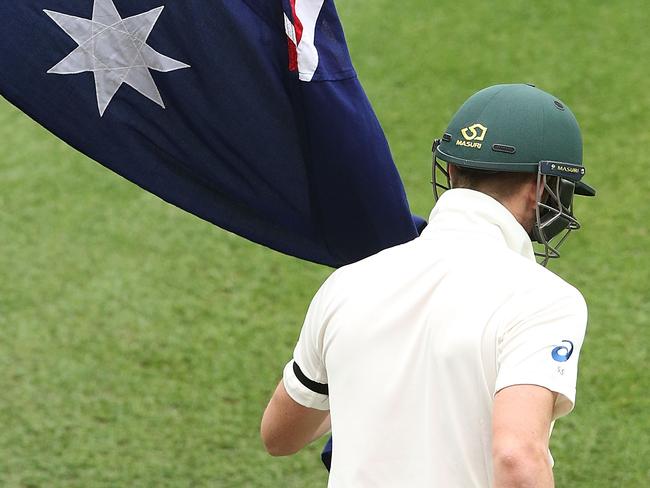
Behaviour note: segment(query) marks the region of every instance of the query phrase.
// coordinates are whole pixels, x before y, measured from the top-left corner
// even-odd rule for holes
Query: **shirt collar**
[[[429,223],[422,233],[422,237],[431,238],[435,235],[436,229],[469,230],[482,229],[503,241],[505,245],[513,251],[531,260],[535,260],[534,253],[531,240],[525,230],[508,209],[495,199],[481,192],[467,189],[452,189],[444,192],[434,207],[430,215]]]

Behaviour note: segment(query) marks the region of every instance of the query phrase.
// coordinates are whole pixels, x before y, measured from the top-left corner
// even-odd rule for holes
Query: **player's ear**
[[[448,164],[447,166],[447,170],[449,175],[449,183],[451,188],[454,188],[454,182],[456,178],[457,173],[456,166],[452,164]]]
[[[526,180],[525,185],[525,191],[526,199],[530,208],[536,208],[538,202],[543,201],[545,189],[543,183],[538,189],[537,180],[536,176]]]

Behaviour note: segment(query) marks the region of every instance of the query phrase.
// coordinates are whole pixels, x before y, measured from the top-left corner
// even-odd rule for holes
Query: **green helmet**
[[[579,229],[579,224],[573,215],[573,194],[595,196],[595,190],[581,180],[586,171],[582,164],[582,139],[578,124],[571,110],[557,98],[531,85],[523,84],[504,84],[485,88],[468,99],[455,114],[442,138],[434,142],[434,194],[438,195],[438,188],[448,188],[437,180],[436,167],[446,175],[446,171],[437,160],[458,166],[486,172],[526,172],[538,174],[538,186],[544,187],[546,198],[538,203],[537,222],[530,237],[544,245],[544,264],[552,257],[559,257],[557,249],[571,230]],[[559,242],[551,245],[549,241],[564,232]]]

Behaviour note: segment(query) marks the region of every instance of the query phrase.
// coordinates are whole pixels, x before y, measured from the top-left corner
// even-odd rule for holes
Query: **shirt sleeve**
[[[541,300],[537,296],[536,303],[523,304],[522,311],[527,309],[529,313],[513,323],[500,334],[497,349],[497,375],[495,387],[495,393],[508,386],[528,384],[544,387],[558,394],[553,414],[553,420],[565,415],[573,409],[575,402],[578,361],[586,330],[587,318],[587,309],[582,295],[574,288],[571,292],[552,300]]]
[[[329,410],[329,393],[327,381],[327,375],[323,355],[323,339],[327,318],[326,314],[327,304],[326,282],[314,297],[309,307],[294,353],[293,358],[284,368],[283,381],[287,393],[298,403],[306,407],[322,410]]]

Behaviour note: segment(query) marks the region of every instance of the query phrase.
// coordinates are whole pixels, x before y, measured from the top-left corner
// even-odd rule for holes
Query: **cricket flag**
[[[411,216],[403,188],[383,132],[355,74],[333,0],[16,0],[0,2],[0,94],[70,145],[134,183],[182,209],[248,239],[296,257],[333,266],[346,264],[415,237],[424,221]]]

